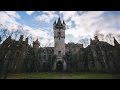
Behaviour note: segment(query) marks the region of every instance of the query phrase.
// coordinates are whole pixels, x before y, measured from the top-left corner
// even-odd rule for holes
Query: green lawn
[[[7,77],[7,79],[119,79],[120,78],[120,74],[115,74],[117,75],[113,74],[115,75],[111,74],[107,74],[97,73],[98,74],[92,73],[22,73],[18,74],[9,74]]]

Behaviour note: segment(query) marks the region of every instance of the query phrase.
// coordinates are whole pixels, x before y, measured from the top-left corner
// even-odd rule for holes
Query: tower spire
[[[61,18],[60,12],[59,14],[59,18]]]
[[[59,16],[57,24],[60,25],[62,24],[61,21],[60,17]]]
[[[53,25],[57,24],[56,23],[56,20],[55,20]]]
[[[62,25],[60,15],[59,13],[59,19],[58,17],[57,25]]]
[[[65,21],[63,19],[63,24],[65,24]]]

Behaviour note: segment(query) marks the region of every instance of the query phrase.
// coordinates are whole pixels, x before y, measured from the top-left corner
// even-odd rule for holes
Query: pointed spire
[[[26,41],[27,45],[28,43],[28,36],[25,41]]]
[[[24,36],[22,35],[20,35],[20,41],[23,41]]]
[[[34,40],[34,43],[39,45],[40,43],[38,39],[38,37],[35,42]]]
[[[58,19],[57,25],[62,25],[60,17]]]
[[[56,20],[55,20],[53,25],[57,24],[56,23]]]
[[[58,19],[58,22],[61,22],[60,16]]]
[[[120,45],[119,44],[115,38],[114,36],[114,43],[115,47],[116,45]]]
[[[63,19],[63,24],[65,24],[65,21]]]
[[[38,38],[37,37],[36,42],[39,42]]]

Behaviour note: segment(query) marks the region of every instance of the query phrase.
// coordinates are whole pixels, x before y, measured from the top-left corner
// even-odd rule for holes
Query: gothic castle
[[[84,48],[82,44],[77,44],[71,43],[65,44],[65,35],[66,25],[64,21],[62,23],[59,17],[56,23],[56,20],[53,25],[54,35],[54,47],[40,47],[40,43],[37,38],[37,40],[33,42],[33,47],[31,47],[28,43],[28,39],[27,37],[25,41],[23,41],[23,35],[21,35],[19,41],[17,41],[13,39],[12,40],[10,36],[1,44],[0,45],[0,73],[5,73],[6,71],[10,73],[29,72],[43,72],[48,71],[46,72],[52,71],[81,72],[85,71],[88,72],[120,72],[120,45],[116,40],[114,37],[114,43],[115,45],[113,46],[107,43],[108,42],[99,41],[98,37],[96,35],[94,40],[91,39],[90,42],[91,41],[90,45],[85,48]]]

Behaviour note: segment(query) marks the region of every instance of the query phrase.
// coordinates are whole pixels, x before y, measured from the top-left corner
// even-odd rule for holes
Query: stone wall
[[[39,47],[37,53],[36,50],[27,43],[27,42],[20,39],[19,41],[16,41],[10,38],[9,36],[0,46],[0,75],[2,75],[6,73],[11,73],[30,72],[43,72],[47,71],[48,72],[52,71],[53,66],[56,59],[56,57],[54,54],[54,47]],[[113,46],[109,44],[106,42],[98,41],[94,42],[94,39],[91,44],[88,47],[84,48],[83,47],[81,44],[77,44],[71,43],[65,45],[65,53],[64,57],[63,57],[66,62],[66,71],[71,72],[81,72],[85,71],[90,72],[120,72],[120,44],[115,44],[115,46]]]

